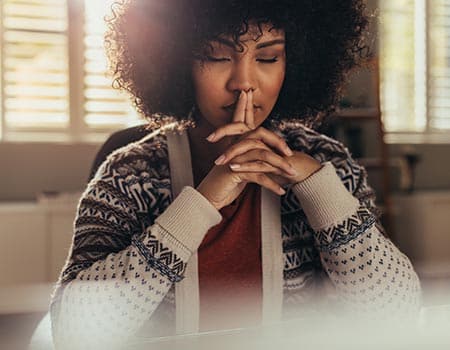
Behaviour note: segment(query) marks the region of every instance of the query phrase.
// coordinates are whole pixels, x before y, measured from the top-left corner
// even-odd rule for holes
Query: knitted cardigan
[[[79,344],[95,337],[102,339],[124,339],[137,334],[152,336],[178,334],[182,328],[174,310],[182,307],[175,285],[181,285],[190,264],[195,267],[195,253],[208,229],[222,221],[220,213],[192,186],[184,186],[177,194],[173,191],[168,134],[168,128],[155,132],[112,153],[102,165],[81,196],[74,225],[73,242],[52,299],[51,314],[55,345]],[[323,305],[327,310],[345,309],[362,313],[377,312],[413,314],[419,309],[421,300],[420,282],[410,262],[386,236],[379,221],[380,211],[376,208],[374,191],[368,186],[366,170],[354,160],[347,149],[339,142],[297,123],[272,123],[270,129],[284,138],[291,149],[307,153],[322,163],[322,168],[302,182],[285,187],[287,193],[279,198],[278,214],[263,208],[262,217],[269,213],[280,222],[280,232],[270,234],[280,241],[280,261],[274,255],[275,267],[281,271],[280,318],[308,317]],[[179,153],[172,162],[187,162]],[[191,310],[198,306],[198,301],[192,300]]]

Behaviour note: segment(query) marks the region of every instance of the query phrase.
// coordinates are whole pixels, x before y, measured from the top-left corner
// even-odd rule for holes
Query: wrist
[[[198,193],[202,195],[216,210],[220,210],[223,206],[222,206],[218,203],[217,203],[210,198],[209,197],[207,194],[207,192],[204,188],[204,186],[202,186],[203,182],[199,184],[196,189]]]
[[[354,212],[359,205],[359,201],[347,189],[341,179],[337,174],[332,162],[325,162],[322,169],[314,175],[305,180],[294,185],[292,189],[305,213],[311,226],[315,230],[320,230],[342,221],[346,217]]]
[[[323,168],[323,164],[322,164],[318,162],[315,164],[313,164],[301,173],[299,175],[291,177],[288,178],[290,184],[295,184],[304,181],[312,176],[318,172]]]

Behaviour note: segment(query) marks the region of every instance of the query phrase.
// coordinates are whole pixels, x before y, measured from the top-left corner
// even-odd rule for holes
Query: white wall
[[[48,203],[40,203],[0,204],[0,238],[1,242],[0,249],[0,287],[10,285],[55,282],[63,265],[68,253],[73,233],[73,224],[76,212],[76,206],[81,193],[75,193],[64,201],[58,200]]]
[[[44,312],[48,310],[51,295],[56,281],[63,266],[72,242],[73,230],[73,222],[80,193],[75,193],[74,195],[52,203],[44,202],[38,202],[0,204],[0,315],[33,312]]]
[[[0,202],[11,201],[29,201],[35,199],[37,193],[44,191],[77,191],[85,187],[93,159],[100,145],[86,144],[63,144],[41,143],[0,143]]]

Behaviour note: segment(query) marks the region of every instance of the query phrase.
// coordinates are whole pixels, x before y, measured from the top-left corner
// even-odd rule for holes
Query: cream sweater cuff
[[[356,211],[359,206],[359,201],[346,188],[337,174],[333,165],[331,162],[325,162],[320,170],[304,180],[292,186],[292,190],[300,202],[300,204],[303,209],[312,228],[317,231],[339,223]]]
[[[159,217],[155,220],[167,233],[164,238],[168,240],[173,244],[182,248],[187,248],[191,253],[195,252],[209,229],[219,223],[222,219],[220,212],[203,196],[193,188],[189,186],[185,186],[180,193]]]

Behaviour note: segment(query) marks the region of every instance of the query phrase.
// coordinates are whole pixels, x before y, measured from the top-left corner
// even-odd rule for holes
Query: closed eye
[[[230,58],[224,57],[220,57],[206,56],[206,58],[208,61],[215,62],[219,62],[230,61]]]
[[[257,59],[258,62],[263,63],[274,63],[278,61],[278,57],[274,57],[270,59],[261,59],[263,58]]]

